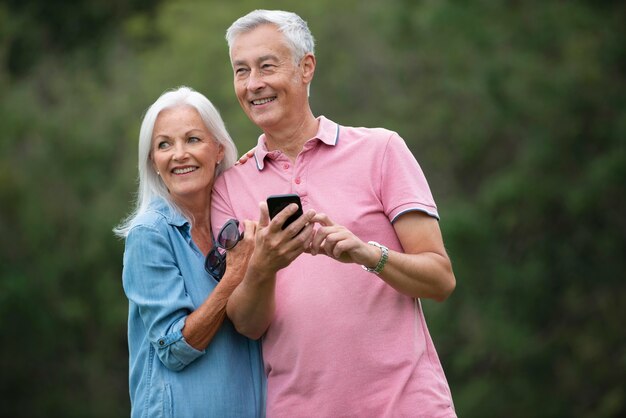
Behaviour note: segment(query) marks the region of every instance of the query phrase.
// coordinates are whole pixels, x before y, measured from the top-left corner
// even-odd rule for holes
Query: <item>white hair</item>
[[[219,176],[223,171],[231,167],[237,159],[237,149],[226,128],[218,111],[210,101],[203,95],[188,87],[183,86],[165,92],[150,106],[144,115],[139,134],[138,157],[139,184],[134,211],[112,231],[118,236],[125,239],[136,218],[145,212],[154,199],[160,197],[164,199],[173,207],[178,209],[176,204],[172,200],[165,185],[154,169],[151,159],[151,150],[153,129],[158,116],[163,110],[181,106],[189,106],[197,110],[206,126],[217,142],[223,146],[224,152],[224,157],[216,169],[215,177]]]
[[[282,32],[292,53],[296,66],[304,56],[308,53],[314,54],[315,42],[306,22],[296,14],[291,12],[276,10],[265,10],[259,9],[251,12],[235,21],[228,29],[226,33],[226,38],[230,51],[233,41],[239,35],[251,31],[259,26],[266,24],[273,24]]]

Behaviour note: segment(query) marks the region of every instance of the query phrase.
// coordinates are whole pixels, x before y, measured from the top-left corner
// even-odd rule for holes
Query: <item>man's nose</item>
[[[252,70],[250,73],[248,81],[247,88],[250,91],[257,91],[263,88],[265,84],[264,80],[262,76],[258,71]]]

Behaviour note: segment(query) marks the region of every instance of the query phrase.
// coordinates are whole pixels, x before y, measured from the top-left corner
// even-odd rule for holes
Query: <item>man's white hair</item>
[[[259,9],[251,12],[235,21],[228,29],[226,33],[226,38],[230,51],[235,38],[239,35],[251,31],[259,26],[266,24],[273,24],[282,32],[289,47],[291,49],[294,62],[297,65],[304,56],[308,53],[314,54],[315,42],[306,22],[301,17],[294,13],[280,10],[267,10]]]

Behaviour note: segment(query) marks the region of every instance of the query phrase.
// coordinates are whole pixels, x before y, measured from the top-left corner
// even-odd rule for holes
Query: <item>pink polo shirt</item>
[[[268,381],[267,417],[456,417],[449,388],[426,324],[419,300],[400,294],[375,275],[354,264],[344,264],[322,255],[314,256],[303,254],[277,275],[275,316],[263,339],[263,354]],[[253,160],[229,170],[216,180],[212,204],[213,229],[217,230],[228,218],[258,219],[258,204],[271,194],[296,193],[301,196],[304,210],[311,208],[327,214],[334,222],[344,225],[364,241],[377,241],[396,251],[403,251],[391,222],[407,211],[421,211],[438,218],[437,209],[422,170],[402,139],[394,132],[379,128],[373,129],[341,126],[321,116],[317,136],[307,142],[294,163],[279,151],[268,152],[261,134]]]

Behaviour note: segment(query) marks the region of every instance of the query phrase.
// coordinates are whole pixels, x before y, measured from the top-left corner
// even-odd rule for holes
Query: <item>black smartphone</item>
[[[298,206],[297,212],[290,216],[282,225],[282,229],[284,229],[301,216],[303,215],[302,205],[300,198],[297,194],[283,194],[281,195],[272,195],[267,198],[267,204],[268,206],[270,219],[272,219],[287,206],[292,203],[296,203]]]

